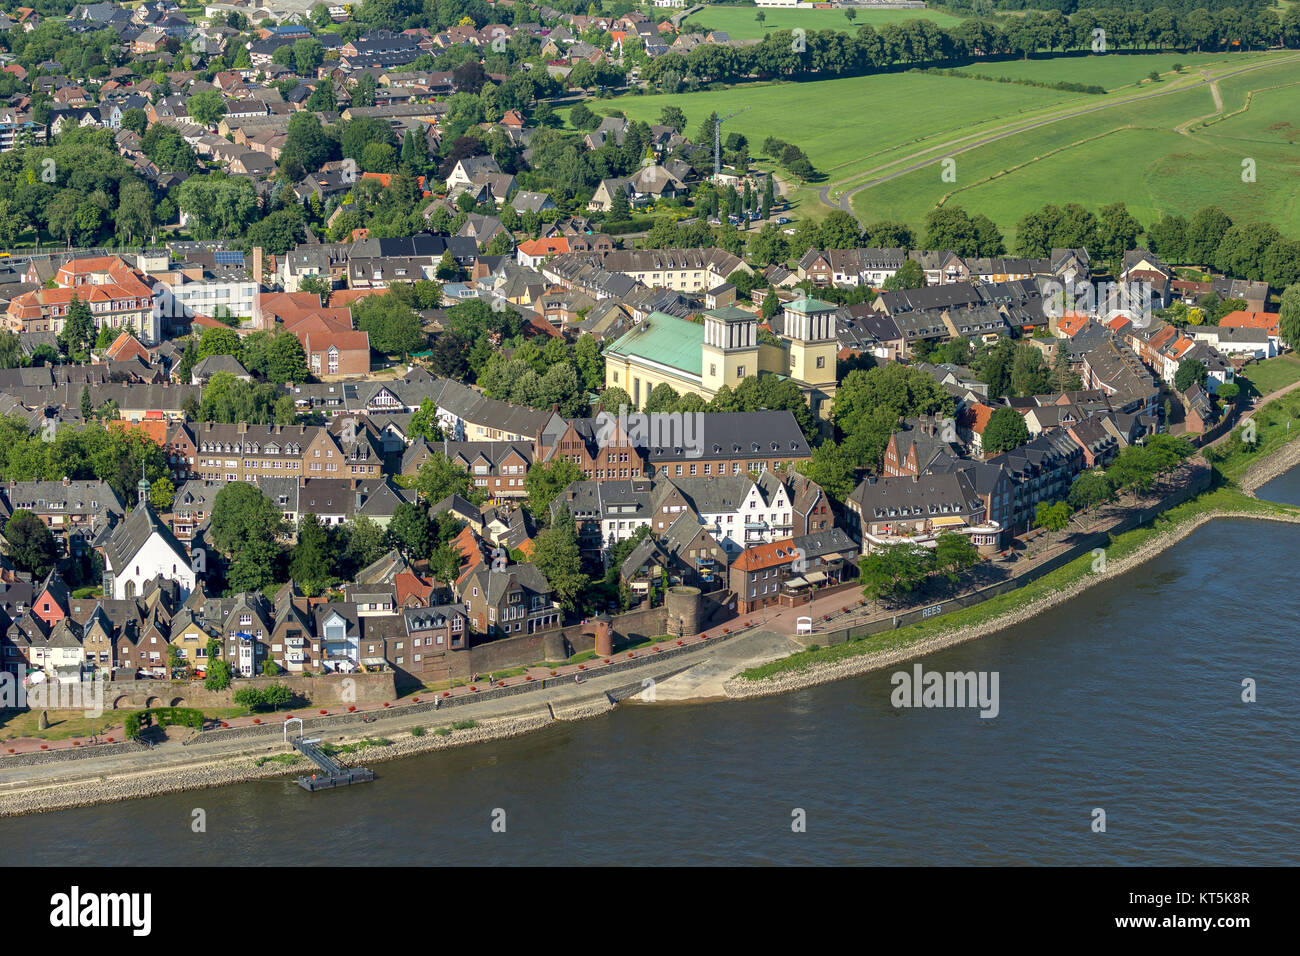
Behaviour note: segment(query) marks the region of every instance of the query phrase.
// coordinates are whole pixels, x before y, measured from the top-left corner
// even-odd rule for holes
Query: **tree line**
[[[706,83],[779,78],[824,78],[867,74],[908,67],[1047,53],[1178,50],[1204,52],[1300,47],[1300,8],[1290,7],[1283,15],[1271,9],[1198,9],[1177,13],[1165,8],[1149,11],[1111,8],[1079,10],[1068,16],[1058,10],[1036,11],[1000,20],[973,18],[947,29],[922,18],[880,26],[861,25],[854,34],[831,30],[809,31],[775,30],[756,45],[737,47],[702,43],[687,53],[670,52],[651,61],[641,75],[664,92],[677,93]],[[1105,51],[1096,50],[1097,30],[1104,31]]]

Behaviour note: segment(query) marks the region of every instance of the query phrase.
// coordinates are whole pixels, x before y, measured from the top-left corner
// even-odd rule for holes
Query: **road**
[[[1198,81],[1172,85],[1162,89],[1118,99],[1107,99],[1104,103],[1080,109],[1068,110],[1037,120],[1011,124],[983,135],[966,136],[921,149],[909,155],[819,189],[818,196],[822,204],[854,214],[851,200],[856,194],[939,162],[947,158],[1032,130],[1129,104],[1209,86],[1218,110],[1222,111],[1222,100],[1216,84],[1224,79],[1294,61],[1298,57],[1284,57],[1241,68],[1212,78],[1204,75]],[[891,170],[841,193],[833,200],[830,192],[862,176],[869,176],[883,170]]]
[[[1238,424],[1203,447],[1210,448],[1230,439],[1244,421],[1253,417],[1259,409],[1269,402],[1300,389],[1300,379],[1290,384],[1259,397],[1255,406],[1244,412],[1240,415]]]

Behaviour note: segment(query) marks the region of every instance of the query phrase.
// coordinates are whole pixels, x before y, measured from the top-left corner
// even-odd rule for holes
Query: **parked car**
[[[791,223],[792,219],[788,217],[783,216],[776,219],[776,224],[781,225],[785,225]]]

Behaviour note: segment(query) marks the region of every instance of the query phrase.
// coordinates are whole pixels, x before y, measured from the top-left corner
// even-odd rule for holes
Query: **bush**
[[[444,737],[450,735],[451,731],[448,727],[440,727],[435,730],[435,733],[439,736]]]
[[[205,719],[201,710],[190,708],[166,707],[128,713],[124,720],[124,729],[128,739],[137,739],[142,731],[156,723],[161,729],[171,725],[187,726],[201,731]]]
[[[455,722],[451,725],[453,730],[473,729],[476,725],[476,721],[470,719]]]
[[[425,728],[419,726],[412,728],[410,732],[412,737],[423,737],[426,732]]]

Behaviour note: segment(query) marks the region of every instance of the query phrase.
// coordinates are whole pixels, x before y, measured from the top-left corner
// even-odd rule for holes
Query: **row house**
[[[492,502],[499,504],[526,498],[525,476],[533,460],[533,450],[530,444],[522,442],[461,442],[446,441],[430,446],[439,450],[449,460],[469,473],[475,487],[485,493]]]
[[[944,456],[956,458],[962,454],[958,445],[954,421],[936,416],[923,416],[919,418],[905,420],[900,429],[891,434],[883,456],[882,475],[890,477],[918,476],[930,470],[936,459]]]
[[[561,608],[552,596],[552,589],[542,572],[532,564],[521,564],[501,569],[480,565],[457,584],[459,601],[464,604],[470,625],[474,632],[495,637],[536,633],[561,627],[563,619]]]
[[[370,639],[371,629],[367,626],[364,651],[367,656],[381,655],[397,673],[423,684],[456,676],[449,652],[469,649],[471,641],[467,605],[454,603],[412,607],[401,611],[400,626],[395,633],[385,636],[383,645]]]
[[[901,248],[855,248],[839,250],[822,250],[810,249],[798,260],[795,271],[799,281],[809,281],[816,287],[823,288],[829,286],[848,288],[862,286],[879,288],[898,271],[907,260],[907,251]]]
[[[799,475],[787,484],[769,471],[752,480],[746,476],[649,480],[579,481],[568,486],[551,504],[552,520],[567,509],[577,528],[580,549],[590,566],[603,566],[604,554],[620,542],[631,538],[645,525],[655,537],[665,535],[683,514],[691,515],[730,554],[736,554],[749,544],[783,539],[833,526],[833,513],[821,487]]]
[[[696,587],[706,592],[716,590],[725,585],[730,556],[694,514],[682,513],[663,534],[648,536],[636,545],[620,567],[620,579],[635,595],[644,596],[666,579],[670,586],[682,585]]]
[[[206,422],[184,423],[168,436],[168,458],[195,462],[187,466],[189,476],[209,481],[254,481],[262,477],[361,479],[377,478],[382,472],[382,448],[380,438],[362,417],[334,419],[329,427]]]
[[[0,518],[6,521],[19,509],[30,511],[42,520],[56,537],[64,539],[70,552],[80,550],[88,537],[93,538],[97,531],[125,514],[125,506],[115,491],[103,480],[73,480],[65,478],[59,481],[9,481],[0,485]]]
[[[728,570],[728,586],[737,596],[737,611],[743,615],[775,604],[796,605],[807,603],[817,589],[839,583],[855,575],[858,546],[841,528],[832,529],[775,543],[751,545],[733,560]]]
[[[1209,377],[1208,387],[1212,394],[1219,386],[1234,379],[1232,367],[1216,347],[1208,343],[1211,338],[1217,341],[1218,333],[1196,336],[1170,324],[1157,327],[1134,329],[1131,339],[1134,351],[1165,383],[1173,384],[1179,367],[1185,361],[1197,361],[1206,367]],[[1226,333],[1225,340],[1232,333]]]
[[[860,538],[863,554],[901,543],[928,546],[942,533],[951,532],[968,535],[976,546],[987,551],[998,547],[1003,529],[988,519],[986,505],[963,472],[915,476],[868,478],[858,485],[845,502],[845,515],[850,529]]]
[[[1012,523],[1014,527],[1028,529],[1035,519],[1037,505],[1041,502],[1048,503],[1066,499],[1074,479],[1087,465],[1087,459],[1080,443],[1066,430],[1047,431],[1023,445],[988,460],[1005,467],[1012,481],[1013,503]]]
[[[1157,408],[1160,390],[1159,382],[1139,357],[1141,353],[1141,339],[1135,338],[1132,350],[1123,348],[1113,338],[1109,338],[1082,356],[1080,373],[1083,387],[1090,390],[1099,390],[1106,395],[1112,408],[1118,412],[1154,415]]]

